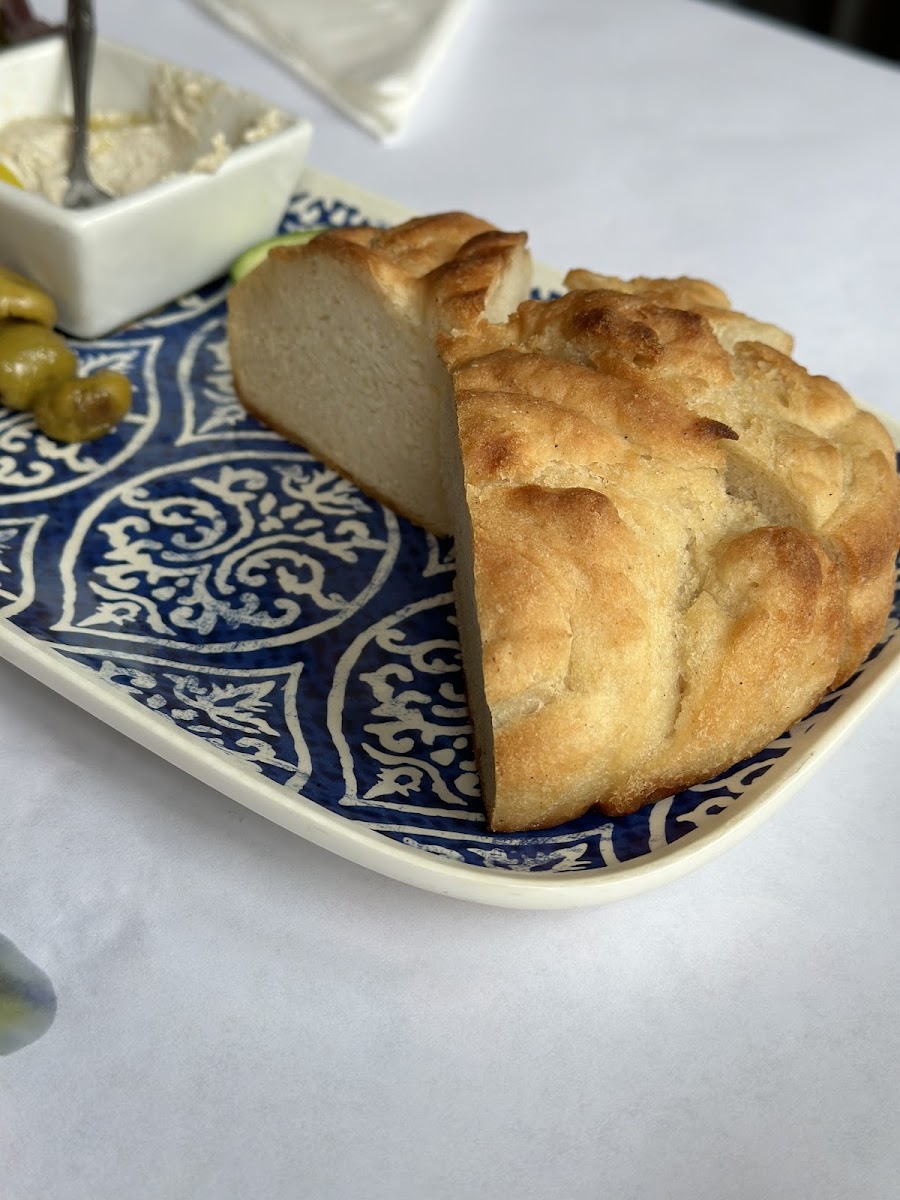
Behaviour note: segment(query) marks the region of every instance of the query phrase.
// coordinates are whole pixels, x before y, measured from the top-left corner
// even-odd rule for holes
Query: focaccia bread
[[[530,292],[531,264],[524,233],[506,233],[469,214],[452,212],[412,220],[388,230],[363,227],[328,230],[305,245],[277,248],[230,291],[227,336],[237,394],[248,411],[284,435],[299,442],[374,497],[437,534],[450,532],[450,519],[441,483],[438,439],[440,407],[451,402],[449,379],[435,348],[435,335],[470,330],[485,321],[502,321]]]
[[[892,596],[900,527],[900,494],[891,440],[881,424],[829,379],[810,375],[789,357],[789,335],[730,310],[722,292],[700,281],[616,280],[574,271],[567,282],[578,289],[553,302],[525,302],[507,323],[439,341],[455,384],[456,410],[444,429],[457,552],[457,600],[466,676],[486,807],[493,830],[551,827],[596,807],[619,815],[712,776],[768,744],[857,668],[882,631]]]

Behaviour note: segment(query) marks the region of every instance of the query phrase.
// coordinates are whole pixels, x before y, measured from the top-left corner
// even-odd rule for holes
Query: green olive
[[[21,410],[30,408],[37,395],[46,388],[61,384],[75,375],[78,361],[63,338],[47,327],[29,322],[8,321],[0,323],[0,400],[10,408]]]
[[[32,321],[51,328],[56,322],[56,307],[52,299],[36,285],[20,275],[4,267],[0,267],[0,318],[14,318],[19,320]]]
[[[95,440],[110,431],[129,411],[131,403],[131,385],[124,375],[110,371],[101,371],[89,377],[70,379],[59,386],[45,388],[34,401],[33,414],[38,428],[47,436],[62,442],[81,442]]]

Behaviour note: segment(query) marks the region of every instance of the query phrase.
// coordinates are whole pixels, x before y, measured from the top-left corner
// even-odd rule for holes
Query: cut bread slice
[[[435,347],[435,335],[470,331],[483,322],[502,321],[528,295],[532,268],[523,233],[505,233],[465,213],[447,213],[410,221],[386,231],[367,227],[328,230],[306,245],[275,249],[234,287],[229,296],[228,339],[237,394],[246,408],[266,424],[301,444],[374,497],[437,534],[450,533],[450,517],[441,482],[439,454],[439,416],[441,405],[451,403],[449,378]]]
[[[578,272],[569,285],[592,287],[549,302],[525,302],[507,323],[438,339],[454,384],[456,405],[445,414],[447,478],[456,535],[456,594],[465,669],[485,804],[494,831],[550,827],[596,807],[613,816],[711,777],[768,744],[855,670],[879,636],[891,602],[900,529],[900,488],[889,434],[834,382],[810,375],[789,357],[789,335],[730,311],[723,293],[699,281],[619,281]]]

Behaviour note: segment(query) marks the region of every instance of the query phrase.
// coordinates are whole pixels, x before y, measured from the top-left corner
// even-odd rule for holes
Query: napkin
[[[264,0],[196,0],[205,9],[242,36],[263,47],[370,132],[386,140],[400,131],[470,6],[472,0]]]

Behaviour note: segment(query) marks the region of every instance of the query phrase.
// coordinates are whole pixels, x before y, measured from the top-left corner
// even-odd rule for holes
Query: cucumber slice
[[[315,227],[291,232],[268,239],[249,248],[238,257],[230,268],[230,277],[234,283],[238,281],[261,263],[267,256],[270,249],[277,246],[284,246],[304,244],[323,231],[325,227]]]

